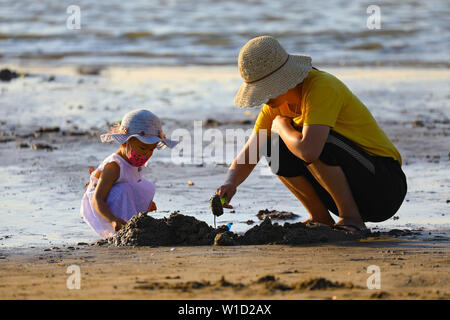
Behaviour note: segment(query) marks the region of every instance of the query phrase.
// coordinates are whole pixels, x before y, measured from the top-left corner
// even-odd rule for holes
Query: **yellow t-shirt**
[[[392,157],[402,165],[402,158],[398,151],[380,127],[366,106],[347,88],[345,84],[334,76],[326,72],[313,69],[303,81],[300,90],[296,90],[297,98],[296,104],[298,107],[294,113],[286,102],[278,108],[272,108],[268,105],[264,105],[256,121],[254,129],[257,133],[261,129],[265,129],[270,132],[273,120],[278,114],[292,119],[296,125],[300,127],[315,124],[328,125],[336,132],[353,141],[368,153],[374,155]]]

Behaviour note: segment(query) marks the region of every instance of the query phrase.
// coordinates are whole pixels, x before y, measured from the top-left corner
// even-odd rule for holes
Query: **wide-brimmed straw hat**
[[[162,130],[160,119],[153,113],[145,109],[139,109],[126,113],[120,124],[118,124],[105,134],[100,137],[102,142],[117,142],[121,144],[126,143],[130,138],[134,137],[146,144],[153,144],[157,143],[157,148],[160,149],[166,147],[173,148],[178,142],[166,138]]]
[[[242,107],[252,107],[260,105],[286,92],[304,80],[312,69],[311,61],[311,57],[304,55],[298,55],[288,54],[276,39],[270,36],[261,36],[252,39],[245,44],[240,52],[238,61],[239,71],[244,82],[240,88],[234,100],[235,105]]]

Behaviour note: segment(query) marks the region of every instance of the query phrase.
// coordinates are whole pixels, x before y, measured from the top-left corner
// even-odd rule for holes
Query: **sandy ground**
[[[447,237],[370,239],[361,242],[299,246],[178,247],[172,252],[170,247],[144,248],[112,248],[67,244],[91,239],[88,227],[81,221],[77,211],[89,165],[95,165],[111,152],[111,146],[98,144],[97,129],[83,135],[85,128],[71,129],[71,134],[56,133],[34,134],[40,126],[62,125],[58,122],[40,122],[28,128],[28,122],[17,126],[16,135],[10,136],[6,128],[0,151],[2,175],[0,200],[9,206],[0,214],[0,299],[450,299],[448,234],[449,144],[448,95],[432,96],[431,87],[441,88],[449,79],[449,71],[409,70],[358,72],[343,69],[340,73],[354,80],[373,80],[365,83],[392,81],[391,87],[399,92],[387,94],[392,101],[387,100],[380,84],[361,91],[367,98],[387,105],[386,112],[378,121],[402,154],[408,181],[408,195],[395,220],[386,222],[391,227],[420,227],[446,233]],[[226,175],[227,165],[174,165],[156,158],[148,175],[159,187],[156,199],[159,211],[155,216],[159,218],[177,210],[213,224],[207,201]],[[226,212],[217,224],[234,223],[232,232],[248,227],[245,221],[258,210],[266,208],[293,211],[305,217],[299,205],[274,176],[252,174],[234,198],[236,213]],[[96,91],[100,86],[93,80],[80,85],[74,79],[66,89],[50,88],[41,95],[31,84],[28,92],[19,81],[5,90],[2,97],[5,105],[14,105],[19,92],[22,99],[4,120],[6,127],[15,121],[19,108],[37,100],[34,112],[40,116],[46,112],[46,99],[57,101],[70,94],[79,94],[72,88],[80,86],[87,97],[98,97],[86,91],[89,85]],[[72,265],[80,266],[81,288],[72,290],[67,289],[67,268]],[[76,120],[77,111],[89,120],[90,108],[54,109],[50,103],[49,108],[63,119],[74,112],[73,124],[84,123]],[[372,265],[379,266],[381,273],[381,289],[367,289],[367,279],[372,275],[366,271]],[[104,73],[112,83],[124,78],[124,71],[111,70]],[[430,95],[415,100],[410,97],[411,91],[429,87]],[[34,143],[43,143],[57,148],[51,152],[31,148]],[[235,88],[233,75],[219,71],[227,86]],[[168,79],[180,70],[163,71],[155,69],[152,75],[165,74]],[[277,204],[262,195],[269,189],[276,199],[285,199]],[[116,119],[123,110],[110,111],[104,119]],[[58,74],[56,82],[37,83],[37,87],[61,85]],[[143,80],[136,69],[131,79]],[[177,125],[167,120],[168,133]],[[112,94],[107,92],[100,97],[113,99]],[[401,110],[389,109],[389,104],[400,106]],[[403,97],[415,103],[401,104]],[[187,180],[195,181],[195,186],[187,187]],[[9,245],[10,241],[21,244],[22,248]],[[182,124],[192,126],[191,120],[183,120]],[[96,105],[93,100],[82,105]],[[202,97],[202,101],[209,101],[209,96]],[[220,115],[214,114],[214,118],[222,120]],[[332,288],[333,282],[342,287]],[[183,101],[188,98],[180,94]]]
[[[359,242],[352,242],[303,246],[280,246],[276,245],[225,247],[204,246],[194,247],[137,247],[129,248],[119,247],[113,248],[82,245],[67,247],[3,252],[0,261],[0,299],[305,299],[450,299],[449,262],[449,243],[414,239],[378,238],[369,238]],[[67,273],[68,267],[74,265],[80,268],[80,289],[68,289],[67,281],[75,274]],[[367,285],[368,278],[375,275],[367,271],[378,265],[380,272],[380,288],[369,289]]]

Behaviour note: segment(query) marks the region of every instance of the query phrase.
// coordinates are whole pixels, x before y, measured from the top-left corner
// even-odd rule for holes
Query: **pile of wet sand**
[[[214,229],[204,222],[198,220],[193,217],[183,215],[176,212],[174,212],[167,218],[156,219],[144,213],[140,213],[132,218],[127,224],[112,237],[108,239],[108,243],[118,246],[152,246],[181,245],[209,245],[213,243],[216,235],[220,232],[224,232],[223,228]]]
[[[219,245],[223,246],[238,245],[287,244],[301,244],[355,240],[362,239],[361,235],[333,229],[324,225],[296,223],[292,224],[286,223],[282,226],[276,223],[272,223],[271,219],[267,217],[261,224],[250,229],[242,236],[229,231],[227,226],[221,226],[215,229],[204,222],[193,217],[184,215],[174,211],[168,218],[156,219],[143,213],[136,215],[119,231],[111,238],[97,244],[108,244],[116,246],[163,246],[180,245],[184,246],[197,245]]]

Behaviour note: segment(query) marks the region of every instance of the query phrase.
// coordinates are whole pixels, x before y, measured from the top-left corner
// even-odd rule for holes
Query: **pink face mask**
[[[140,155],[137,153],[130,147],[130,155],[129,157],[127,152],[127,157],[130,163],[135,167],[140,167],[144,165],[150,157],[151,156]]]

